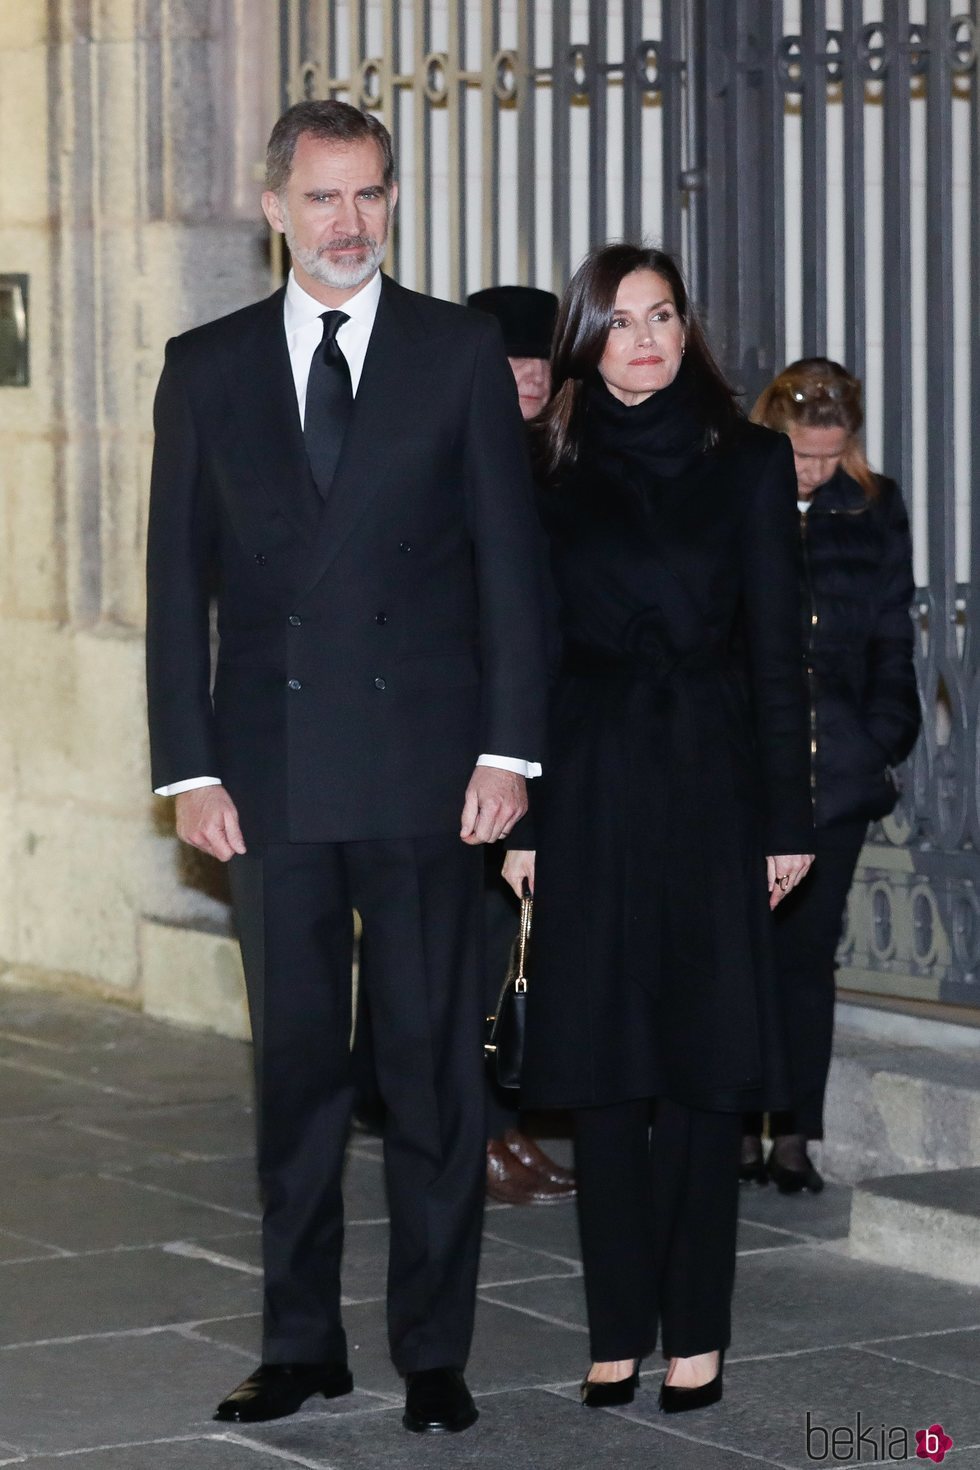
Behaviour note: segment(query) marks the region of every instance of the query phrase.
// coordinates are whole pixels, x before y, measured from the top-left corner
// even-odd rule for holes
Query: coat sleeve
[[[868,648],[867,679],[863,702],[863,716],[867,731],[882,749],[889,766],[901,763],[910,754],[918,734],[921,718],[913,660],[914,631],[909,613],[914,593],[911,541],[908,518],[897,484],[884,480],[881,491],[885,533],[878,610]]]
[[[791,445],[782,435],[752,477],[742,529],[742,593],[745,645],[761,772],[764,846],[769,855],[813,852],[813,838],[807,701],[800,624],[801,550],[796,508],[796,481]]]
[[[155,439],[152,468],[147,549],[147,682],[152,781],[154,789],[201,776],[220,776],[210,692],[210,652],[209,613],[213,563],[213,536],[210,503],[200,461],[198,436],[175,343],[170,342],[154,405]]]
[[[496,323],[489,323],[477,347],[465,430],[464,467],[468,522],[473,545],[479,606],[479,631],[482,683],[481,750],[530,761],[543,761],[547,691],[547,670],[542,543],[534,503],[527,443],[515,385]]]

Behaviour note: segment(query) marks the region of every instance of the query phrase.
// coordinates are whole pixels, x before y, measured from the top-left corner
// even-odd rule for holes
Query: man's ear
[[[277,193],[266,190],[261,197],[261,205],[266,218],[271,228],[280,233],[285,233],[285,226],[280,199]]]
[[[390,187],[388,195],[389,205],[389,214],[393,214],[397,203],[399,191],[397,182],[393,182]]]

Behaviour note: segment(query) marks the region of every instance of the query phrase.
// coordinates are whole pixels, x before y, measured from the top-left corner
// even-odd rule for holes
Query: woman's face
[[[818,488],[832,478],[839,466],[850,437],[848,431],[841,427],[808,427],[798,425],[787,427],[786,432],[791,441],[794,453],[799,495],[800,499],[809,500]]]
[[[679,317],[670,285],[660,274],[648,269],[639,269],[625,276],[618,287],[613,318],[598,370],[610,392],[628,406],[634,406],[671,383],[679,370],[684,349],[684,327]]]

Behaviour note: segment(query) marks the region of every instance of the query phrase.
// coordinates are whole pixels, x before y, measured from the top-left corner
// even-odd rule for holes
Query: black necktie
[[[304,421],[304,435],[310,467],[320,495],[325,501],[334,478],[353,404],[352,386],[348,364],[336,340],[337,331],[350,317],[337,309],[322,313],[323,337],[312,358],[307,388]]]

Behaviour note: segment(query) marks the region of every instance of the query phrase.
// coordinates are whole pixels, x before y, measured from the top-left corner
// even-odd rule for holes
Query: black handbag
[[[519,1088],[523,1058],[528,985],[526,972],[527,950],[531,927],[533,905],[529,883],[524,879],[519,931],[513,947],[508,971],[499,996],[495,1015],[487,1017],[487,1038],[485,1044],[485,1057],[498,1086],[509,1089]]]

